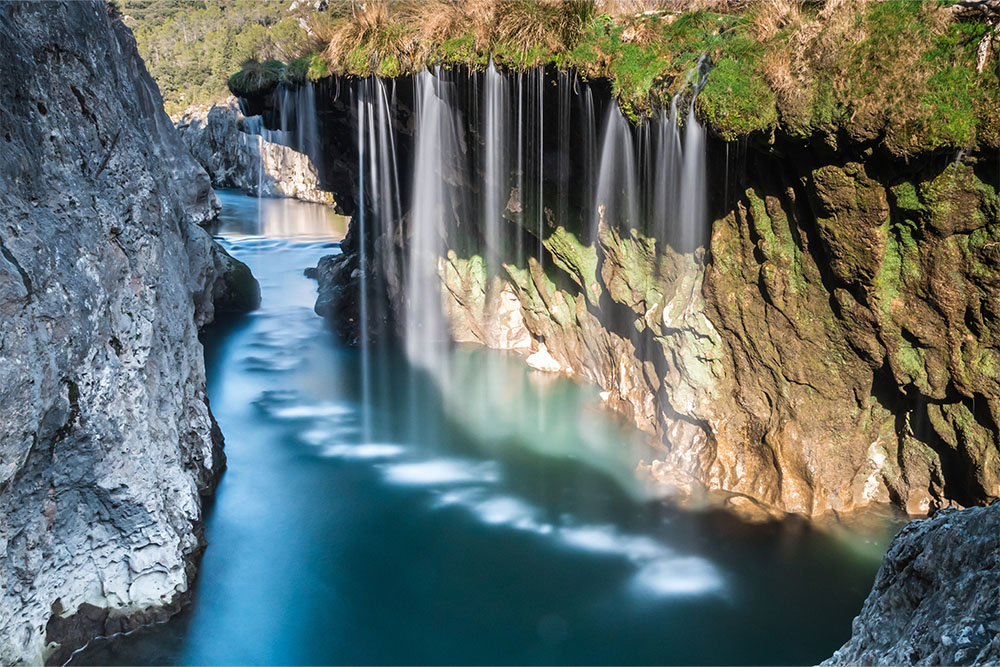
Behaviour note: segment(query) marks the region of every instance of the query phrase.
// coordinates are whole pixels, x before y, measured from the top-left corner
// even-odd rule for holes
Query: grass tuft
[[[274,89],[282,78],[285,66],[281,61],[275,60],[266,61],[262,63],[254,59],[250,59],[243,63],[240,71],[230,76],[227,82],[229,88],[235,95],[245,97],[251,95],[268,93]]]

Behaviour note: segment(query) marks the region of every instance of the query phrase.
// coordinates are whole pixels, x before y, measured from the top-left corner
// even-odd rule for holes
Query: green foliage
[[[293,60],[285,67],[282,74],[281,80],[291,85],[298,85],[307,81],[315,81],[328,75],[329,73],[329,67],[326,61],[318,54],[311,53]]]
[[[768,131],[777,125],[778,117],[774,94],[759,74],[752,57],[726,56],[717,62],[712,69],[705,87],[698,98],[698,108],[703,118],[727,140],[732,140],[755,131]]]
[[[189,105],[218,101],[227,95],[227,78],[249,60],[279,60],[290,62],[307,52],[316,50],[316,40],[301,27],[299,19],[308,17],[304,12],[290,13],[287,0],[117,0],[124,21],[134,32],[139,50],[151,74],[161,89],[167,113],[177,113]],[[312,79],[322,76],[314,63]]]
[[[230,77],[227,83],[229,89],[237,96],[245,97],[257,94],[265,94],[273,90],[282,79],[285,69],[285,64],[277,60],[270,60],[262,63],[252,59],[243,63],[241,70]]]

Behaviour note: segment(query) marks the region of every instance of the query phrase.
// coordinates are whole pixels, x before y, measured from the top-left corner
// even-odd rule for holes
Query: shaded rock
[[[931,518],[910,522],[893,540],[862,610],[853,623],[851,639],[822,665],[905,665],[910,664],[983,665],[1000,664],[1000,503],[988,507],[940,511]]]

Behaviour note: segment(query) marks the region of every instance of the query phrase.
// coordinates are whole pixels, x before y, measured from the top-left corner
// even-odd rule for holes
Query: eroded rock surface
[[[208,178],[185,151],[138,54],[131,34],[102,2],[8,2],[0,6],[0,238],[0,592],[0,664],[64,662],[69,652],[94,636],[126,629],[170,614],[185,600],[201,548],[202,496],[211,492],[224,463],[221,435],[213,420],[206,395],[203,352],[196,333],[220,311],[252,308],[260,294],[248,268],[227,255],[199,224],[212,219],[219,208]]]
[[[941,511],[931,518],[911,522],[895,537],[877,575],[873,588],[853,626],[853,638],[822,665],[903,665],[908,664],[981,665],[1000,664],[1000,503],[988,507]]]
[[[333,205],[333,195],[321,189],[317,171],[309,156],[285,145],[267,140],[260,135],[243,131],[249,124],[240,111],[234,97],[228,103],[214,106],[206,112],[198,112],[186,116],[178,125],[181,137],[195,159],[208,173],[214,186],[240,189],[249,194],[266,197],[291,197],[305,201]]]

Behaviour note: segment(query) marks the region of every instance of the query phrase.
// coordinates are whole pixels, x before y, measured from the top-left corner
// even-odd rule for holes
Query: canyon
[[[719,100],[743,102],[730,51],[692,52],[673,76],[656,79],[670,94],[645,98],[581,59],[519,65],[503,52],[408,68],[398,59],[352,58],[372,70],[266,80],[252,61],[234,78],[265,83],[233,100],[172,122],[116,7],[99,1],[0,4],[6,66],[0,74],[0,400],[0,663],[97,661],[109,645],[108,662],[132,663],[162,648],[173,662],[347,660],[555,661],[615,655],[616,629],[577,611],[613,599],[635,628],[675,623],[670,639],[637,647],[632,658],[795,660],[844,641],[836,625],[811,630],[795,610],[830,605],[834,625],[863,597],[875,568],[836,540],[841,525],[885,513],[910,521],[892,541],[847,643],[823,664],[990,663],[1000,659],[997,597],[1000,545],[1000,140],[995,109],[898,121],[861,103],[829,123],[795,117],[794,90],[782,89],[737,114]],[[227,464],[209,393],[238,439],[241,471],[220,503],[211,579],[195,581],[206,542],[206,506]],[[807,635],[786,654],[715,640],[713,618],[743,628],[767,604],[771,623]],[[275,581],[315,614],[359,636],[327,642],[280,625],[284,615],[261,607]],[[419,638],[420,653],[371,652],[384,611],[401,600],[395,624]],[[483,633],[463,605],[481,592],[505,620],[504,634]],[[439,593],[452,596],[442,637],[416,622]],[[991,65],[993,22],[978,44],[978,70]],[[227,573],[219,569],[243,544],[258,550]],[[591,46],[621,29],[597,16]],[[471,654],[449,634],[452,627],[479,638]],[[377,582],[397,565],[402,597]],[[361,633],[337,615],[344,609],[370,620]],[[597,572],[577,592],[567,575]],[[826,593],[812,600],[800,584],[812,581]],[[448,546],[461,536],[479,559]],[[332,208],[351,217],[344,236]],[[264,74],[287,71],[268,60]]]

